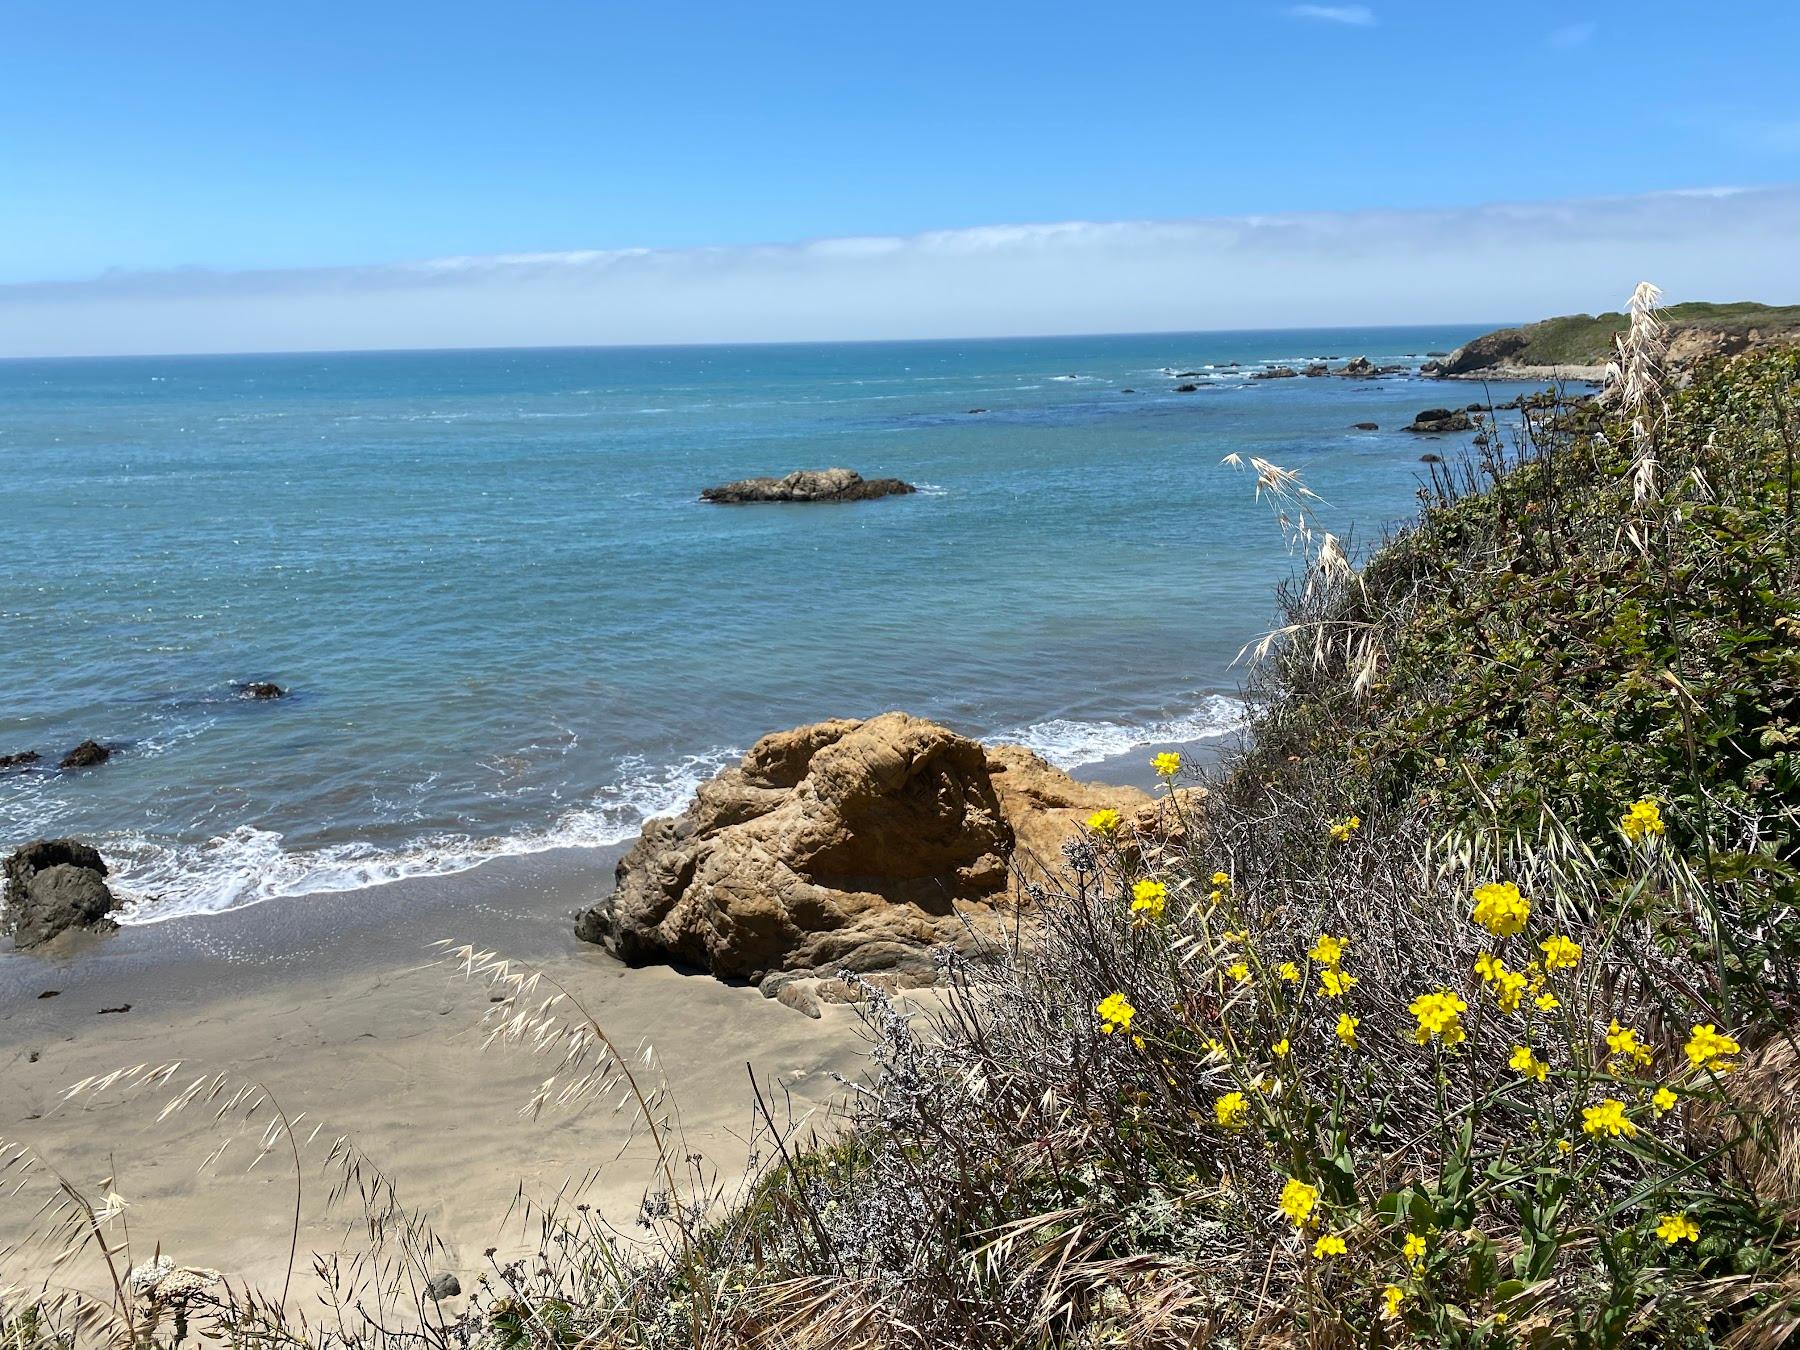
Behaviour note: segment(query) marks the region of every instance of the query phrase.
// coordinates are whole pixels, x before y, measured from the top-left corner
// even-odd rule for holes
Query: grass
[[[337,1159],[372,1213],[369,1256],[319,1271],[325,1314],[303,1322],[283,1300],[209,1286],[169,1310],[118,1279],[123,1309],[84,1325],[52,1297],[15,1293],[0,1317],[0,1345],[205,1339],[255,1346],[567,1347],[1636,1346],[1776,1346],[1800,1329],[1800,1053],[1791,1034],[1800,1000],[1800,761],[1800,571],[1794,556],[1800,352],[1748,356],[1610,420],[1534,419],[1512,441],[1487,428],[1465,464],[1433,467],[1418,519],[1353,570],[1337,541],[1312,529],[1305,485],[1277,465],[1252,466],[1306,560],[1250,679],[1258,713],[1239,756],[1217,773],[1170,773],[1165,831],[1139,837],[1101,819],[1064,849],[1058,883],[1039,893],[1035,941],[951,964],[940,1012],[911,1020],[865,985],[875,1075],[852,1090],[847,1131],[801,1138],[763,1102],[759,1169],[732,1194],[685,1172],[678,1118],[578,1007],[531,975],[479,952],[457,956],[497,992],[495,1036],[550,1056],[569,1091],[634,1100],[666,1163],[634,1235],[613,1230],[576,1199],[536,1212],[539,1254],[496,1267],[454,1318],[419,1293],[431,1239],[364,1163]],[[103,1201],[68,1203],[58,1231],[88,1259],[118,1246]]]

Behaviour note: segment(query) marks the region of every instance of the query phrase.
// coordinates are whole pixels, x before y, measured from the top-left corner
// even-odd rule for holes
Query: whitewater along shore
[[[607,1098],[530,1121],[519,1113],[554,1066],[517,1049],[483,1046],[490,990],[441,964],[431,944],[446,939],[490,949],[547,973],[581,1002],[628,1056],[653,1045],[658,1069],[639,1069],[648,1085],[666,1080],[684,1126],[684,1146],[727,1180],[743,1174],[753,1128],[750,1065],[778,1113],[828,1129],[831,1104],[866,1068],[858,1009],[827,1005],[814,1020],[742,983],[658,965],[635,969],[573,934],[570,916],[606,892],[622,846],[499,859],[457,876],[409,879],[362,891],[283,899],[228,913],[128,927],[105,937],[68,934],[52,957],[0,954],[0,1138],[25,1144],[96,1198],[111,1177],[147,1259],[155,1242],[176,1260],[278,1285],[286,1265],[294,1199],[292,1161],[273,1152],[254,1167],[261,1127],[231,1131],[202,1106],[156,1121],[166,1101],[195,1078],[220,1071],[267,1088],[299,1126],[303,1188],[297,1288],[304,1287],[310,1253],[340,1251],[360,1217],[354,1202],[327,1209],[329,1144],[344,1134],[395,1181],[401,1201],[424,1209],[449,1247],[442,1264],[466,1285],[486,1267],[485,1248],[518,1254],[530,1239],[508,1212],[518,1194],[546,1200],[573,1179],[599,1169],[585,1197],[629,1232],[655,1162],[639,1128]],[[183,1062],[163,1091],[63,1095],[72,1084],[133,1065]],[[1090,780],[1152,787],[1146,747],[1079,772]],[[22,1196],[0,1202],[0,1246],[20,1236],[30,1215]],[[1181,746],[1191,760],[1217,754],[1220,741]],[[234,1140],[211,1168],[201,1166],[227,1135]],[[932,994],[901,994],[901,1006],[919,1007]]]

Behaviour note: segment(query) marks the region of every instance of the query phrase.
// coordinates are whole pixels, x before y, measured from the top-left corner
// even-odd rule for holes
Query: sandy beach
[[[256,1164],[261,1127],[231,1129],[200,1108],[155,1119],[179,1087],[218,1071],[267,1087],[310,1143],[303,1158],[301,1258],[351,1245],[359,1214],[353,1203],[327,1207],[330,1142],[343,1134],[396,1182],[402,1201],[423,1211],[450,1248],[445,1267],[465,1277],[485,1267],[484,1249],[522,1250],[528,1239],[505,1219],[518,1194],[543,1200],[597,1168],[586,1197],[629,1231],[649,1180],[652,1154],[628,1113],[615,1113],[610,1097],[528,1120],[519,1113],[550,1067],[522,1050],[483,1046],[490,990],[442,963],[434,942],[470,943],[539,969],[567,987],[627,1054],[655,1051],[646,1086],[665,1080],[685,1131],[685,1145],[727,1182],[743,1174],[753,1127],[750,1072],[801,1128],[832,1129],[834,1104],[866,1066],[862,1021],[854,1007],[827,1006],[816,1022],[742,985],[663,967],[633,969],[572,935],[569,914],[607,890],[620,849],[580,849],[498,860],[459,875],[268,903],[224,914],[125,928],[105,938],[66,936],[51,957],[0,954],[0,1062],[8,1090],[0,1104],[0,1137],[23,1144],[94,1196],[112,1176],[142,1258],[157,1242],[177,1260],[268,1281],[285,1271],[293,1201],[292,1161],[273,1153]],[[119,1069],[176,1060],[183,1066],[162,1090],[63,1097],[70,1084]],[[1151,786],[1147,749],[1088,767],[1082,777]],[[0,1201],[0,1243],[23,1232],[39,1189]],[[1190,759],[1217,754],[1218,741],[1185,746]],[[232,1140],[216,1164],[201,1166],[227,1136]],[[901,996],[915,1010],[929,996]]]
[[[261,1128],[231,1130],[200,1108],[155,1121],[174,1089],[219,1070],[268,1087],[306,1140],[301,1256],[340,1249],[359,1216],[354,1204],[327,1210],[326,1150],[343,1133],[397,1182],[403,1202],[422,1208],[451,1248],[446,1267],[467,1274],[483,1265],[484,1248],[517,1249],[522,1238],[501,1223],[517,1193],[544,1198],[595,1167],[602,1171],[588,1198],[628,1228],[643,1192],[651,1155],[608,1098],[529,1121],[518,1113],[549,1068],[523,1051],[482,1047],[489,989],[435,963],[429,943],[444,937],[495,948],[552,974],[596,1016],[627,1054],[651,1046],[685,1126],[685,1143],[728,1178],[743,1171],[751,1125],[750,1068],[801,1116],[813,1110],[820,1125],[838,1088],[828,1074],[862,1071],[860,1024],[853,1009],[830,1008],[815,1022],[746,988],[664,968],[632,970],[570,934],[566,913],[603,883],[612,857],[579,851],[495,862],[464,875],[260,906],[230,914],[128,929],[55,960],[0,956],[0,1060],[7,1089],[0,1107],[0,1136],[24,1144],[96,1196],[113,1174],[142,1257],[156,1241],[179,1260],[269,1281],[284,1271],[293,1199],[291,1161],[273,1154],[253,1168]],[[62,1099],[68,1085],[121,1067],[183,1061],[168,1090]],[[0,1200],[0,1242],[18,1236],[40,1191]],[[236,1136],[215,1165],[200,1167],[227,1134]]]

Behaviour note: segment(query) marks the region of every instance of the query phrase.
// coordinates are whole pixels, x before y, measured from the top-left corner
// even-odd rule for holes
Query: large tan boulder
[[[989,749],[940,725],[894,711],[866,721],[833,720],[774,734],[758,742],[741,763],[704,784],[682,816],[651,821],[618,866],[614,894],[577,917],[578,936],[604,943],[632,964],[672,961],[706,968],[723,977],[759,980],[776,972],[892,971],[929,979],[933,946],[967,947],[975,933],[992,932],[1007,911],[1015,862],[1027,878],[1055,867],[1062,841],[1087,813],[1108,805],[1129,817],[1150,800],[1134,789],[1079,784],[1020,746]]]

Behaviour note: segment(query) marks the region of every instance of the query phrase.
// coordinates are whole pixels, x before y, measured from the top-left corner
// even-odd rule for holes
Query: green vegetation
[[[230,1292],[190,1296],[180,1322],[237,1345],[712,1347],[1489,1346],[1765,1346],[1800,1332],[1800,927],[1794,920],[1800,847],[1800,567],[1794,558],[1800,351],[1745,356],[1667,397],[1644,384],[1630,415],[1536,420],[1512,444],[1485,430],[1466,465],[1435,466],[1419,518],[1356,571],[1311,521],[1308,492],[1292,472],[1255,461],[1256,481],[1306,550],[1306,572],[1281,591],[1285,620],[1252,678],[1261,711],[1239,758],[1214,775],[1167,762],[1161,828],[1138,836],[1103,812],[1064,850],[1063,885],[1039,898],[1033,940],[949,967],[943,1011],[921,1025],[864,985],[877,1071],[833,1140],[795,1140],[764,1106],[763,1168],[732,1204],[687,1172],[678,1135],[669,1135],[636,1242],[582,1211],[542,1214],[539,1256],[503,1265],[457,1319],[395,1305],[429,1268],[430,1242],[382,1207],[362,1274],[332,1267],[326,1315],[301,1328]],[[668,1118],[596,1026],[555,1023],[533,978],[477,955],[470,969],[503,993],[499,1026],[597,1058],[576,1070],[635,1100],[654,1134]],[[57,1307],[0,1316],[0,1345],[68,1336]],[[107,1324],[143,1345],[170,1323],[129,1307]]]
[[[1477,340],[1477,344],[1492,344],[1501,358],[1514,365],[1600,367],[1612,359],[1614,338],[1628,329],[1629,315],[1618,312],[1562,316],[1515,329],[1501,330]],[[1753,328],[1800,329],[1800,306],[1775,307],[1752,302],[1688,302],[1663,309],[1662,317],[1676,333],[1685,327],[1696,326],[1736,333]]]

